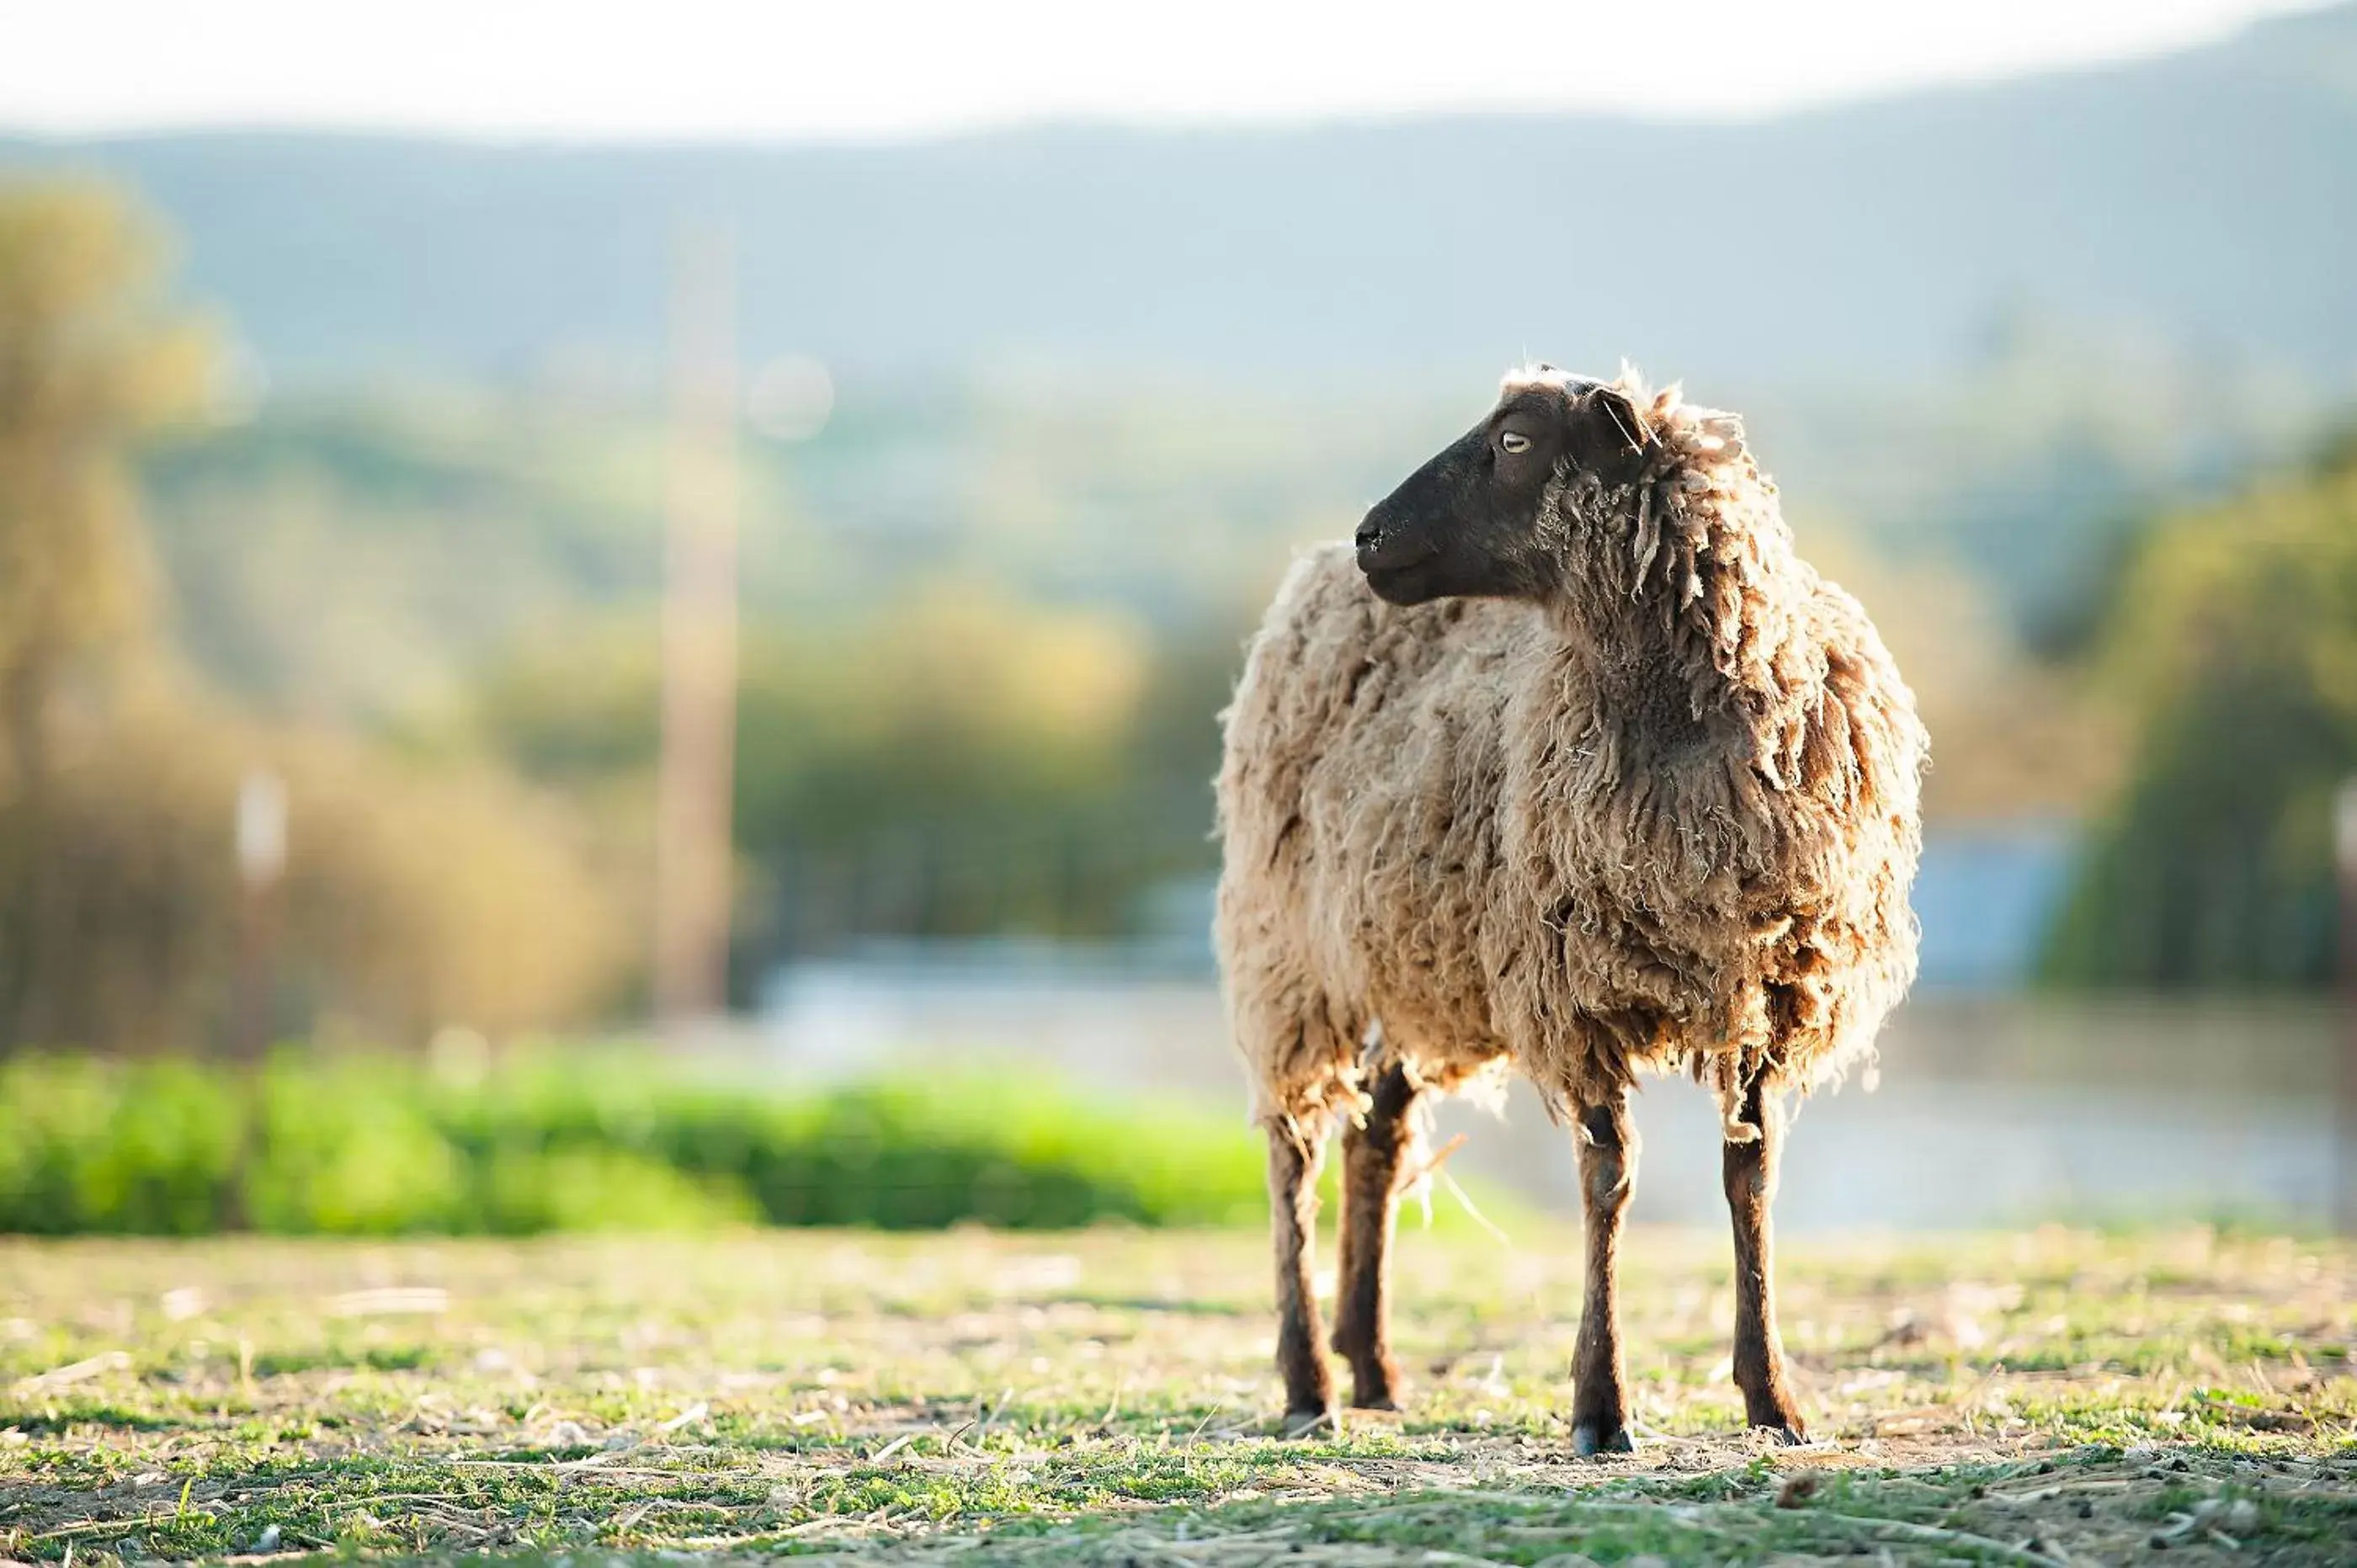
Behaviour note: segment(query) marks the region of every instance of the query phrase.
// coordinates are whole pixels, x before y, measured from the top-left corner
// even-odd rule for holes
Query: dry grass
[[[1265,1245],[1256,1235],[1107,1231],[1020,1239],[975,1231],[922,1238],[804,1231],[722,1240],[399,1242],[0,1242],[0,1556],[100,1564],[134,1556],[815,1551],[979,1563],[1553,1563],[1870,1556],[1997,1562],[2109,1561],[2147,1550],[2298,1561],[2347,1561],[2357,1538],[2356,1262],[2346,1246],[2197,1233],[2121,1239],[2057,1231],[1965,1240],[1788,1246],[1783,1316],[1819,1446],[1774,1453],[1744,1434],[1725,1364],[1731,1302],[1720,1238],[1639,1233],[1627,1288],[1641,1452],[1608,1462],[1573,1459],[1563,1423],[1578,1281],[1569,1237],[1518,1235],[1515,1245],[1409,1235],[1401,1264],[1400,1349],[1414,1376],[1409,1411],[1308,1443],[1273,1438]]]

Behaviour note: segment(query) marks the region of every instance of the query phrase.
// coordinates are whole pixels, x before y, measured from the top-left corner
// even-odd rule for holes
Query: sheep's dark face
[[[1496,409],[1484,421],[1433,457],[1368,513],[1356,533],[1357,563],[1376,595],[1403,607],[1446,596],[1545,598],[1562,583],[1569,531],[1556,503],[1569,482],[1587,473],[1613,487],[1632,481],[1642,467],[1647,435],[1628,398],[1615,387],[1544,368],[1533,377],[1510,380]]]

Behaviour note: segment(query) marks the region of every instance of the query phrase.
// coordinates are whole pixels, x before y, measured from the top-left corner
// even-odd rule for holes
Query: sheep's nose
[[[1380,524],[1371,516],[1360,524],[1354,536],[1354,547],[1361,552],[1372,551],[1380,543],[1383,531]]]

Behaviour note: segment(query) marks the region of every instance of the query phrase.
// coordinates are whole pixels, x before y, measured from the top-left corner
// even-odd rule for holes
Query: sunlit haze
[[[1193,5],[1107,5],[1097,0],[1012,0],[983,7],[952,0],[834,5],[691,0],[633,5],[437,0],[320,5],[314,0],[82,0],[36,4],[16,7],[0,58],[0,128],[62,134],[188,126],[324,126],[541,138],[872,138],[1069,117],[1211,122],[1361,115],[1409,110],[1562,110],[1726,119],[1901,89],[2163,51],[2221,35],[2255,16],[2304,7],[2288,0],[2003,0],[1971,5],[1898,5],[1847,0],[1695,0],[1679,5],[1507,0],[1474,6],[1202,0]]]

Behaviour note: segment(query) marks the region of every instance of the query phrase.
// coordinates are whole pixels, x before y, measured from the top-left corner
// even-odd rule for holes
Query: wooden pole
[[[732,889],[732,811],[737,674],[737,486],[734,245],[726,231],[691,228],[677,242],[672,322],[673,416],[662,635],[662,742],[658,786],[653,988],[658,1021],[669,1040],[725,1013]]]

